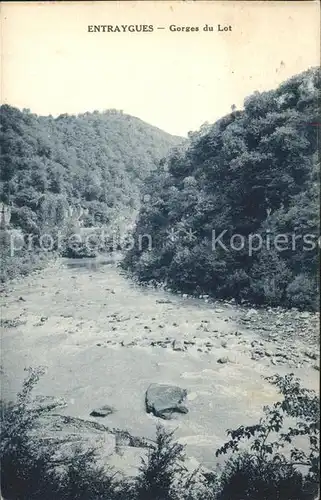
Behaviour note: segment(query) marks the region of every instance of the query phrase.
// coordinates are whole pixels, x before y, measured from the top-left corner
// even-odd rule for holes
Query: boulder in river
[[[179,387],[165,384],[159,384],[153,383],[148,388],[146,392],[145,398],[146,410],[148,413],[152,413],[156,416],[165,419],[171,419],[174,413],[187,413],[188,409],[185,406],[181,404],[187,396],[187,391]]]
[[[228,363],[229,359],[228,357],[220,357],[217,361],[217,363],[224,364]]]
[[[172,344],[173,350],[176,351],[184,351],[186,350],[186,346],[182,340],[175,339]]]
[[[172,301],[168,299],[158,299],[157,298],[156,303],[161,304],[172,304]]]
[[[110,406],[106,405],[103,406],[98,408],[95,408],[90,414],[90,416],[97,417],[105,417],[113,413],[114,413],[115,409]]]

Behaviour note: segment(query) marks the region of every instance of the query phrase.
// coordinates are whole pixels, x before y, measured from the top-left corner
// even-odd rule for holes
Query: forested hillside
[[[171,146],[178,144],[182,139],[168,134],[136,118],[115,110],[80,114],[76,116],[64,114],[56,118],[34,115],[28,109],[22,111],[4,104],[1,108],[1,201],[11,206],[11,227],[21,228],[24,232],[38,232],[43,224],[60,225],[68,212],[68,207],[81,208],[88,212],[82,221],[85,226],[108,224],[120,215],[130,214],[139,206],[139,194],[142,183],[163,156],[167,154]]]
[[[256,92],[245,100],[243,111],[235,110],[212,125],[204,125],[197,133],[190,133],[190,143],[185,151],[177,152],[153,173],[145,187],[151,195],[150,201],[142,206],[135,235],[152,235],[152,246],[141,249],[137,246],[127,255],[126,264],[143,281],[165,282],[171,288],[189,293],[208,294],[222,298],[234,298],[263,304],[296,306],[311,308],[315,306],[317,287],[317,244],[319,209],[319,160],[318,153],[320,74],[319,69],[311,69],[287,81],[276,90],[260,93]]]

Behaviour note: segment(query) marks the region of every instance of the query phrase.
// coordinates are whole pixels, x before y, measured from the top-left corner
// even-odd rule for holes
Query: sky
[[[240,110],[246,96],[254,92],[272,89],[288,78],[320,63],[320,6],[318,1],[286,2],[195,1],[185,2],[156,1],[130,2],[18,2],[2,2],[1,9],[1,102],[21,108],[29,108],[32,112],[43,115],[82,112],[115,108],[140,118],[170,133],[185,136],[189,131],[198,129],[203,122],[212,122],[230,112],[233,103]],[[117,25],[155,25],[152,33],[89,33],[88,25]],[[169,25],[199,27],[199,32],[170,32]],[[231,31],[217,32],[217,25],[231,27]],[[202,31],[205,24],[213,26],[214,32]]]

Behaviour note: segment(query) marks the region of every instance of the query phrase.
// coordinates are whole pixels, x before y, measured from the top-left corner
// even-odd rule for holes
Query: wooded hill
[[[152,249],[135,247],[128,255],[125,264],[143,281],[165,282],[171,288],[189,293],[208,294],[221,298],[234,298],[262,304],[295,306],[313,308],[317,297],[317,239],[319,232],[319,163],[318,148],[320,89],[320,69],[311,69],[288,80],[277,89],[261,93],[257,92],[245,99],[244,111],[235,110],[212,125],[205,125],[197,132],[189,134],[189,145],[185,151],[176,152],[146,181],[146,189],[151,195],[150,201],[141,208],[135,236],[146,234],[152,235]],[[250,251],[249,235],[256,235],[255,247],[261,237],[263,241],[261,250]],[[222,233],[222,245],[214,240]]]
[[[139,206],[140,190],[144,180],[168,152],[170,148],[182,142],[182,138],[175,137],[134,117],[115,110],[80,114],[76,116],[64,114],[54,118],[50,116],[38,116],[27,110],[22,111],[8,105],[3,105],[0,110],[1,114],[1,201],[11,206],[11,227],[21,228],[25,232],[39,232],[43,224],[55,226],[62,224],[70,207],[77,209],[83,208],[88,212],[83,221],[83,225],[87,226],[109,224],[120,216],[131,215]]]

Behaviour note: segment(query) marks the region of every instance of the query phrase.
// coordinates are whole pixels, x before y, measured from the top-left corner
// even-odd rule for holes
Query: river
[[[60,413],[84,419],[95,419],[89,416],[93,408],[106,404],[113,406],[117,411],[104,419],[106,425],[128,430],[131,434],[153,438],[158,419],[146,413],[144,403],[145,391],[150,383],[159,382],[177,385],[188,390],[187,404],[189,412],[163,424],[170,429],[175,429],[175,435],[187,448],[187,453],[206,466],[213,465],[214,450],[226,440],[226,429],[258,421],[264,404],[272,403],[277,397],[275,389],[263,377],[277,372],[283,374],[294,371],[309,387],[318,388],[318,371],[307,363],[271,363],[271,354],[253,360],[250,354],[253,344],[262,341],[262,332],[244,320],[249,310],[230,303],[212,303],[205,300],[176,295],[165,291],[140,287],[125,276],[112,260],[73,260],[61,259],[46,269],[21,280],[14,281],[7,287],[3,296],[2,320],[16,322],[16,326],[2,328],[2,397],[12,399],[21,386],[25,366],[46,366],[46,372],[35,389],[35,394],[64,397],[68,404]],[[182,351],[171,346],[175,339],[179,342],[185,341]],[[250,318],[257,315],[256,310],[250,309]],[[272,347],[279,350],[274,340]],[[224,357],[226,362],[217,362]]]

